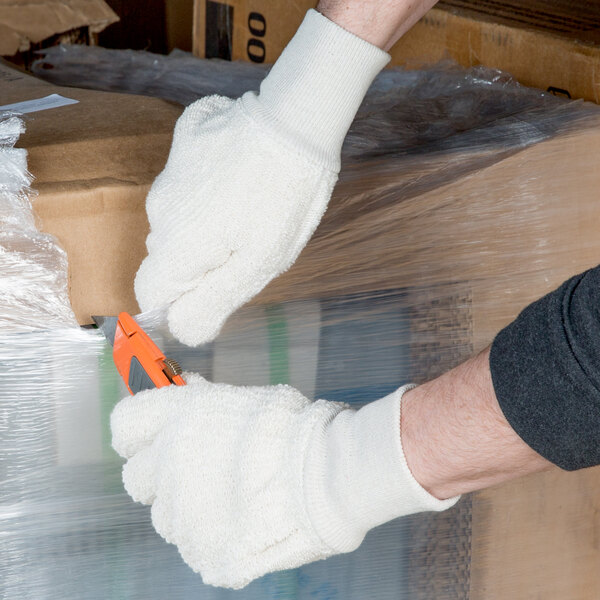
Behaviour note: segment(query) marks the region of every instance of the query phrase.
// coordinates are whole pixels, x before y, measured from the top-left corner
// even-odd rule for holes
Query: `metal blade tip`
[[[98,327],[103,333],[110,344],[114,346],[114,340],[118,318],[114,317],[92,316],[92,318]]]

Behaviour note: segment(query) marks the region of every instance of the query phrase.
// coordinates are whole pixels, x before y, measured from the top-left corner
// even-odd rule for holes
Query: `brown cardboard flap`
[[[46,0],[41,2],[33,0],[0,0],[0,55],[12,55],[19,51],[24,51],[28,49],[31,43],[39,42],[55,34],[81,27],[89,27],[92,32],[99,32],[112,23],[118,21],[118,17],[103,0]]]

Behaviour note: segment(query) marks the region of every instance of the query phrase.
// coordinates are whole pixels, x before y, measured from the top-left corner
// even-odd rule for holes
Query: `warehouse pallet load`
[[[185,350],[171,341],[163,325],[148,323],[150,332],[186,367],[221,382],[258,384],[287,381],[308,395],[361,403],[375,399],[408,379],[419,381],[437,375],[489,343],[496,332],[530,302],[575,273],[596,264],[599,255],[596,157],[600,148],[600,110],[592,105],[568,102],[516,86],[503,74],[447,68],[384,74],[376,83],[347,138],[342,174],[328,213],[298,263],[231,320],[217,341],[199,350]],[[121,489],[119,460],[109,447],[108,413],[122,393],[101,336],[61,325],[74,321],[63,312],[48,332],[49,317],[35,315],[51,297],[64,297],[64,286],[53,293],[48,281],[64,281],[64,262],[34,281],[37,289],[13,300],[11,333],[3,306],[2,361],[6,375],[0,385],[2,486],[0,493],[0,529],[3,533],[1,592],[5,597],[158,598],[222,598],[231,593],[205,587],[151,529],[147,510],[132,503]],[[265,578],[234,594],[242,598],[529,598],[596,598],[600,590],[595,532],[598,468],[570,475],[554,470],[472,495],[447,513],[409,517],[377,529],[357,552]],[[110,222],[125,210],[126,202],[109,202],[91,188],[108,184],[102,177],[88,177],[89,192],[75,206],[78,181],[102,171],[105,160],[124,182],[123,168],[133,173],[146,161],[146,175],[136,187],[129,177],[128,229],[88,228],[86,243],[122,257],[105,261],[107,270],[130,275],[121,285],[127,289],[144,250],[143,192],[168,155],[169,136],[163,131],[133,153],[130,132],[120,139],[106,127],[102,104],[137,102],[139,122],[148,123],[155,111],[179,109],[147,99],[44,86],[45,90],[78,97],[80,104],[32,115],[17,145],[30,150],[29,164],[41,193],[34,203],[44,231],[56,234],[63,247],[71,249],[91,216]],[[74,272],[71,264],[71,300],[76,315],[85,315],[84,302],[107,301],[97,312],[136,311],[133,304],[110,307],[96,271]],[[4,246],[0,269],[12,263],[16,291],[32,270],[26,256]],[[41,132],[68,122],[60,144],[41,144]],[[117,145],[129,147],[127,168],[113,161]],[[2,221],[3,239],[14,239],[17,219]],[[87,278],[96,281],[88,295],[72,293]],[[35,237],[28,219],[25,239]],[[94,164],[85,153],[96,148]]]

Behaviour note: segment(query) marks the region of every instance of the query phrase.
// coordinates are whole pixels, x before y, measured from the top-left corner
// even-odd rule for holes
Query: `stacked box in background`
[[[503,0],[499,2],[470,0],[443,0],[391,49],[392,65],[411,66],[434,63],[451,57],[465,67],[481,65],[509,72],[524,84],[557,93],[598,102],[600,98],[600,88],[595,75],[600,67],[600,4],[594,1],[574,2],[567,0]],[[300,25],[307,10],[317,6],[316,0],[291,1],[287,0],[195,0],[194,29],[194,53],[200,57],[273,63]]]

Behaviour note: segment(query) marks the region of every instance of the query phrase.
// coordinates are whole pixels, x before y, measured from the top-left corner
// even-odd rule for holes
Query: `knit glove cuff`
[[[391,57],[382,50],[345,30],[314,10],[310,10],[294,37],[285,49],[261,85],[259,95],[250,91],[242,97],[241,102],[252,117],[289,138],[293,144],[328,169],[339,172],[341,147],[347,132],[366,93],[374,78],[389,61]]]
[[[384,398],[366,405],[358,411],[345,410],[317,431],[311,445],[305,468],[305,491],[308,510],[312,523],[325,543],[337,552],[349,552],[358,547],[370,529],[398,517],[424,511],[443,511],[453,506],[460,497],[440,500],[428,493],[414,478],[405,459],[400,434],[400,419],[402,394],[416,386],[407,385]]]

